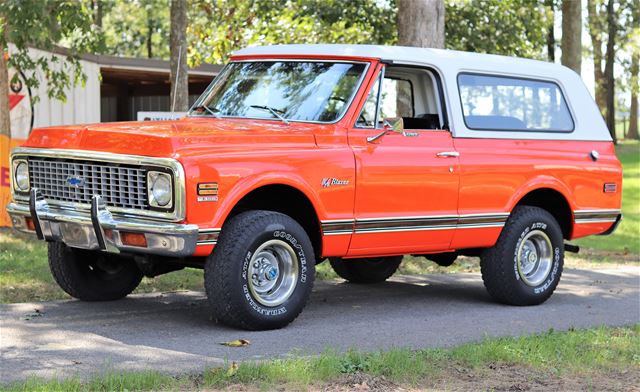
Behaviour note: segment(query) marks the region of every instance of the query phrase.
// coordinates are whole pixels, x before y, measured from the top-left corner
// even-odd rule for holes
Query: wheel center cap
[[[265,275],[266,279],[271,280],[273,280],[277,278],[278,276],[278,271],[275,267],[271,266],[266,270]]]
[[[537,256],[535,252],[531,252],[528,256],[528,259],[529,263],[535,263],[537,260]]]

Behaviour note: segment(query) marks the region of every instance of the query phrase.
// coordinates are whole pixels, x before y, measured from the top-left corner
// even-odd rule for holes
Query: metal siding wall
[[[89,123],[95,123],[100,122],[100,80],[99,75],[100,69],[98,64],[82,60],[80,62],[87,79],[85,86],[79,84],[71,87],[66,90],[67,98],[66,103],[53,98],[49,98],[47,94],[47,81],[42,73],[38,73],[38,77],[40,81],[40,86],[32,91],[32,95],[37,95],[39,99],[34,108],[34,127],[41,127]],[[50,53],[38,50],[32,49],[35,58],[43,56],[50,57]]]

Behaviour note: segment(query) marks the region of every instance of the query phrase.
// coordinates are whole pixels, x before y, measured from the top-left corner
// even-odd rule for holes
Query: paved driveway
[[[555,294],[545,304],[535,307],[511,307],[493,303],[485,291],[479,274],[459,274],[418,276],[398,276],[381,285],[352,285],[341,281],[317,282],[311,301],[300,317],[286,329],[263,332],[246,332],[217,325],[209,319],[203,293],[193,292],[135,295],[121,301],[106,303],[85,303],[73,300],[0,306],[0,381],[4,383],[34,375],[45,377],[87,376],[101,370],[140,370],[149,368],[172,373],[193,372],[228,361],[282,357],[294,354],[315,354],[328,348],[372,350],[400,347],[420,348],[453,346],[491,336],[512,336],[546,331],[550,328],[562,330],[603,325],[618,326],[640,322],[640,267],[629,266],[613,269],[585,270],[567,269]],[[217,343],[238,338],[250,339],[252,345],[242,348],[228,348]]]

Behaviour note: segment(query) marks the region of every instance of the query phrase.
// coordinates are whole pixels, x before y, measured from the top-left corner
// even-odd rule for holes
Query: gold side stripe
[[[362,234],[367,233],[391,232],[414,231],[443,230],[459,228],[471,228],[502,227],[505,223],[509,215],[508,213],[502,213],[498,214],[473,214],[457,216],[434,216],[412,217],[372,218],[368,218],[349,221],[322,221],[322,230],[324,235]]]

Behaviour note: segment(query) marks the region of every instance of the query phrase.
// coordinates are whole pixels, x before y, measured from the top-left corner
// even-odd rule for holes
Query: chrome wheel
[[[520,277],[525,284],[532,287],[539,286],[548,276],[551,270],[553,262],[552,261],[553,256],[551,239],[542,231],[538,230],[533,230],[526,235],[520,243],[517,253],[517,270]]]
[[[279,240],[270,240],[261,245],[254,253],[249,263],[248,274],[248,285],[252,297],[262,305],[272,307],[280,305],[286,301],[292,294],[296,286],[299,273],[297,256],[292,247],[286,242]]]

